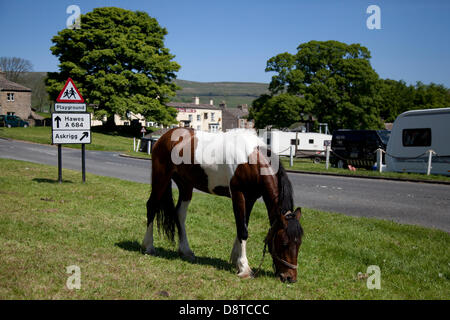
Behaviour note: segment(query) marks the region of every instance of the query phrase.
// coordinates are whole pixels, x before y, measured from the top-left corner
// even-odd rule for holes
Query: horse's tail
[[[170,158],[170,153],[163,146],[157,143],[154,148],[153,154],[155,155],[152,164],[152,191],[149,199],[147,203],[148,221],[153,221],[153,218],[156,217],[159,233],[161,229],[170,241],[174,242],[175,228],[177,222],[176,211],[172,194],[172,174]]]
[[[173,198],[172,193],[172,183],[170,180],[167,187],[164,191],[160,200],[155,202],[156,205],[152,206],[151,210],[154,210],[156,214],[156,218],[158,227],[158,231],[161,232],[161,229],[170,241],[174,242],[175,229],[176,223],[176,212]]]

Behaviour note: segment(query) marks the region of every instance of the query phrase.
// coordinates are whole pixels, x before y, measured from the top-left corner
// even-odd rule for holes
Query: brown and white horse
[[[294,211],[292,186],[284,169],[278,161],[278,157],[269,157],[267,149],[262,141],[253,130],[234,130],[224,133],[207,133],[184,128],[175,128],[164,134],[154,146],[152,153],[152,190],[147,205],[147,229],[142,246],[146,254],[155,255],[156,253],[153,243],[153,223],[156,215],[158,225],[173,242],[176,227],[178,231],[179,243],[178,251],[181,256],[193,261],[195,257],[189,246],[185,225],[187,210],[192,197],[193,188],[209,193],[229,197],[232,201],[237,231],[237,235],[231,254],[231,261],[238,267],[238,275],[243,278],[253,276],[246,255],[246,244],[248,237],[248,225],[251,211],[256,200],[262,196],[268,212],[270,227],[266,239],[266,243],[272,256],[276,275],[283,281],[295,282],[297,278],[297,256],[302,239],[303,231],[299,221],[301,214],[300,207]],[[173,202],[171,180],[175,181],[179,190],[179,197],[176,207]]]

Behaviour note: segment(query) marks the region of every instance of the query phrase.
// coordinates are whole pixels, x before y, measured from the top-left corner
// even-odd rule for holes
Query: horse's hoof
[[[186,260],[192,263],[194,263],[196,259],[196,258],[193,252],[185,253],[184,253],[180,251],[178,251],[179,254],[181,258]]]
[[[238,272],[238,276],[242,279],[248,279],[253,278],[253,273],[250,269],[250,271],[243,271],[239,273]]]
[[[157,254],[155,248],[150,248],[146,250],[144,250],[144,254],[147,255],[156,256]]]

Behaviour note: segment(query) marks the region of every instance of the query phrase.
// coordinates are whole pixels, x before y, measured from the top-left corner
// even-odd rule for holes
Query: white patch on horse
[[[255,131],[251,130],[237,129],[224,132],[212,133],[200,131],[196,131],[195,134],[197,141],[194,158],[195,163],[200,164],[208,178],[208,189],[212,194],[215,187],[228,187],[237,167],[241,164],[249,162],[249,157],[255,150],[259,146],[264,145],[263,141],[257,136]]]
[[[177,215],[180,223],[179,238],[179,252],[184,256],[188,258],[194,258],[194,255],[189,246],[188,240],[187,237],[185,223],[187,214],[187,210],[190,203],[190,201],[181,201],[180,206],[177,211]]]
[[[235,264],[238,269],[238,276],[242,278],[252,277],[252,271],[248,263],[248,260],[246,256],[246,240],[238,241],[240,240],[236,237],[232,251],[231,256],[231,260],[233,264]]]
[[[153,222],[149,224],[147,230],[142,244],[142,248],[144,249],[146,254],[150,254],[151,255],[155,254],[155,249],[153,245]]]

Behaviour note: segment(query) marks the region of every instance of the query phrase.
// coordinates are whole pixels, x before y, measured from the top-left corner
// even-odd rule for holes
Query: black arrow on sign
[[[57,128],[59,128],[59,124],[61,120],[61,119],[58,115],[56,118],[55,116],[55,120],[56,122]]]
[[[83,134],[80,139],[81,142],[83,139],[88,137],[89,133],[90,132],[83,132]]]

